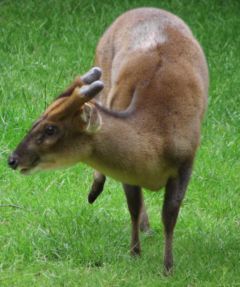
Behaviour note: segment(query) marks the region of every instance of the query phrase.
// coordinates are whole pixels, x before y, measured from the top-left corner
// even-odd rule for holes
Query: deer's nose
[[[11,155],[8,160],[8,164],[12,169],[16,169],[19,163],[18,156],[16,155]]]

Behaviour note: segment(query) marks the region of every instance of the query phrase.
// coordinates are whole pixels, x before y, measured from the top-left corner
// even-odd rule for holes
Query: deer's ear
[[[81,112],[81,120],[84,122],[85,130],[88,133],[94,133],[98,131],[101,127],[102,123],[102,119],[101,116],[95,107],[91,104],[84,104],[83,108]]]

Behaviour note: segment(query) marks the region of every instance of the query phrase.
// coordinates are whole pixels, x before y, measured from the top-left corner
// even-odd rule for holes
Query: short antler
[[[78,87],[75,88],[71,96],[67,98],[65,102],[58,109],[58,116],[65,115],[69,113],[74,111],[84,104],[92,99],[103,89],[104,85],[102,81],[95,81],[89,85],[85,85],[80,88]]]
[[[98,80],[98,81],[93,82],[89,85],[85,85],[81,87],[78,91],[78,95],[77,96],[81,98],[83,105],[86,101],[87,102],[94,98],[104,87],[104,85],[102,81]]]
[[[81,87],[84,85],[88,85],[100,79],[100,78],[102,74],[102,70],[98,67],[94,67],[87,72],[87,73],[82,76],[77,76],[73,82],[58,98],[67,97],[71,96],[75,88],[80,87]]]
[[[82,81],[84,84],[88,84],[88,85],[100,79],[100,78],[102,74],[102,70],[98,67],[93,67],[92,69],[87,72],[87,73],[80,77]]]

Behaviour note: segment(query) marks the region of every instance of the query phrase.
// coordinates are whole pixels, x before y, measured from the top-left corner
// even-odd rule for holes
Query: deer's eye
[[[45,129],[45,133],[47,136],[51,136],[55,134],[57,130],[57,127],[52,125],[48,125],[48,127],[47,125]]]

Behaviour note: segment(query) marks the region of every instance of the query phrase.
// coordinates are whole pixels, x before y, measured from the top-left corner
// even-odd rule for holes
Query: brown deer
[[[165,186],[165,193],[162,216],[164,226],[165,242],[164,265],[167,272],[173,267],[172,245],[173,232],[178,216],[180,205],[184,197],[191,173],[194,159],[200,139],[200,128],[207,102],[208,88],[208,70],[203,51],[186,24],[173,14],[159,9],[149,8],[140,8],[129,11],[118,18],[105,33],[97,46],[95,64],[101,68],[94,68],[82,77],[77,77],[73,84],[50,105],[44,113],[33,125],[30,131],[9,158],[9,165],[24,174],[38,170],[62,167],[83,162],[96,169],[93,185],[89,195],[89,202],[93,202],[102,191],[106,175],[123,183],[132,222],[131,254],[140,254],[139,230],[140,220],[144,229],[148,229],[148,219],[144,207],[141,187],[156,191]],[[101,71],[104,84],[100,81]]]

